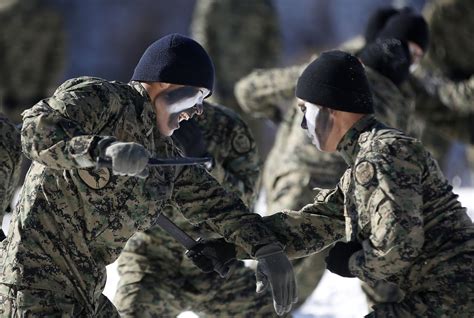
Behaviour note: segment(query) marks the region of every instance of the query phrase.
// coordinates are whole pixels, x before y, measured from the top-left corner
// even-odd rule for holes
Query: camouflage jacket
[[[429,275],[438,271],[445,260],[466,252],[474,252],[474,228],[471,220],[462,206],[434,160],[418,141],[380,123],[372,116],[365,116],[348,131],[338,145],[338,151],[349,166],[337,186],[327,190],[319,189],[314,202],[297,211],[285,211],[265,218],[266,222],[274,231],[290,256],[299,257],[318,251],[337,240],[356,241],[362,243],[363,249],[353,254],[349,261],[350,271],[359,278],[374,285],[380,280],[395,284],[405,292],[411,291],[422,284],[430,282]]]
[[[432,65],[430,70],[425,70],[430,66],[425,66],[417,68],[412,81],[412,87],[416,89],[416,115],[426,120],[425,129],[432,127],[444,135],[444,138],[456,139],[465,143],[474,143],[474,129],[472,124],[474,121],[474,109],[473,105],[474,97],[474,76],[462,81],[454,81],[450,80],[444,76]]]
[[[238,197],[225,191],[214,178],[207,173],[203,167],[193,166],[178,169],[174,167],[156,167],[151,169],[148,179],[112,175],[109,169],[103,168],[96,171],[94,161],[97,156],[96,144],[104,136],[114,136],[118,140],[143,144],[155,157],[172,157],[180,155],[170,139],[160,136],[156,127],[156,117],[149,96],[139,82],[127,84],[86,77],[68,80],[58,88],[53,96],[40,102],[24,113],[24,124],[22,130],[22,145],[24,153],[34,161],[25,181],[19,205],[14,215],[3,256],[0,282],[20,286],[59,291],[72,295],[93,312],[92,306],[102,291],[105,283],[105,266],[116,259],[130,236],[138,230],[145,230],[153,226],[155,217],[162,212],[164,203],[170,201],[177,205],[188,221],[197,224],[205,222],[213,230],[253,255],[257,246],[275,241],[274,237],[265,226],[257,214],[250,213]]]
[[[236,193],[249,208],[253,205],[257,191],[260,169],[260,162],[255,142],[248,127],[236,113],[225,107],[204,102],[204,113],[200,116],[194,118],[202,132],[207,151],[214,159],[214,166],[208,171],[227,191]],[[194,266],[191,262],[183,262],[184,248],[160,227],[156,226],[144,232],[138,232],[129,239],[118,261],[121,280],[126,281],[134,280],[136,274],[138,280],[142,273],[160,274],[179,272],[181,265]],[[201,237],[220,237],[206,226],[192,226],[179,212],[179,207],[171,204],[165,208],[164,213],[183,229],[187,233],[196,238]]]
[[[20,176],[21,158],[22,157],[21,150],[20,131],[11,123],[5,118],[0,115],[0,220],[1,220],[5,211],[9,210],[10,204]]]
[[[0,10],[0,106],[8,110],[8,116],[16,122],[21,122],[21,111],[32,106],[42,98],[50,95],[57,86],[63,68],[65,56],[65,34],[61,18],[57,12],[47,7],[38,0],[15,0],[13,4]]]
[[[272,205],[288,192],[289,186],[332,187],[336,185],[346,168],[344,160],[337,154],[325,153],[317,150],[300,127],[303,115],[298,111],[296,106],[288,110],[280,125],[274,144],[265,164],[263,175],[263,185],[267,193],[267,202],[271,211],[276,207]],[[306,65],[301,65],[281,69],[259,70],[253,72],[239,82],[236,86],[236,95],[243,108],[250,113],[269,117],[276,121],[283,108],[295,104],[294,93],[298,77]],[[411,130],[415,134],[412,114],[414,106],[413,102],[405,98],[397,87],[389,80],[375,71],[365,68],[372,89],[376,116],[386,123],[402,130]]]

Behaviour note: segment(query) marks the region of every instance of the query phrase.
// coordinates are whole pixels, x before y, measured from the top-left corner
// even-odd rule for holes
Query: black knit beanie
[[[401,13],[390,18],[387,22],[385,26],[378,35],[378,38],[395,38],[407,42],[411,41],[417,44],[426,52],[429,42],[429,33],[428,26],[424,18],[420,15],[413,13]]]
[[[407,79],[411,62],[410,54],[406,43],[396,39],[377,39],[376,41],[368,44],[361,50],[358,56],[363,63],[391,80],[397,86]]]
[[[147,48],[137,65],[131,80],[146,82],[161,82],[206,88],[212,91],[214,79],[214,66],[208,54],[200,44],[189,38],[179,34],[171,34],[157,40]]]
[[[416,12],[410,7],[405,7],[400,9],[396,9],[392,7],[385,7],[375,10],[369,18],[365,29],[364,36],[366,43],[368,43],[376,40],[378,34],[385,26],[388,20],[393,17],[399,14],[407,14]]]
[[[369,18],[365,29],[364,36],[366,43],[373,42],[376,38],[378,33],[382,30],[386,23],[388,19],[400,12],[397,9],[389,7],[387,8],[382,8],[375,11]]]
[[[299,78],[297,82],[296,95],[299,98],[317,105],[348,112],[368,114],[373,112],[373,104],[372,95],[366,75],[363,66],[357,58],[350,54],[345,52],[335,50],[322,53],[319,57],[308,65]]]

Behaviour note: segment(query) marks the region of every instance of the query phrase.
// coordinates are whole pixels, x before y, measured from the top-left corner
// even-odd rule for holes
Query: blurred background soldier
[[[0,223],[3,218],[5,212],[10,212],[11,208],[12,198],[19,181],[22,155],[21,150],[20,132],[19,129],[0,113]],[[5,235],[0,228],[0,241],[5,240]]]
[[[218,0],[197,0],[195,8],[191,28],[191,34],[197,41],[201,43],[211,57],[216,67],[216,87],[212,98],[219,102],[235,110],[239,109],[233,93],[235,83],[243,76],[247,74],[255,68],[264,68],[277,64],[281,49],[279,27],[276,9],[271,0],[248,1]]]
[[[269,150],[268,132],[262,123],[243,113],[234,96],[234,85],[242,77],[256,68],[265,68],[272,67],[279,62],[281,50],[281,39],[278,15],[273,0],[261,0],[257,1],[247,0],[242,1],[226,0],[197,0],[195,6],[191,28],[191,33],[194,39],[198,40],[209,53],[216,66],[216,86],[211,100],[226,106],[240,113],[248,124],[254,135],[263,159]]]
[[[441,0],[430,4],[425,11],[433,39],[430,43],[430,47],[426,58],[414,72],[415,77],[420,81],[426,90],[425,94],[418,96],[420,101],[417,105],[417,111],[428,120],[429,124],[433,126],[459,141],[470,144],[474,144],[474,109],[473,105],[474,97],[474,48],[472,44],[474,25],[474,2],[466,0]]]
[[[21,124],[21,112],[30,107],[40,100],[52,94],[60,81],[63,70],[65,51],[65,33],[62,19],[59,13],[52,8],[47,6],[43,0],[0,0],[0,110],[15,124]],[[25,158],[22,164],[19,185],[22,184],[31,161]]]
[[[238,317],[243,314],[250,317],[268,317],[273,315],[272,301],[269,294],[255,294],[255,279],[253,270],[240,264],[228,279],[223,279],[214,273],[203,273],[185,257],[183,247],[158,226],[147,231],[136,233],[127,243],[118,261],[118,268],[120,279],[114,302],[123,317],[173,317],[186,310],[191,310],[207,317]],[[237,194],[249,208],[253,206],[260,173],[260,162],[255,143],[247,126],[235,112],[225,107],[205,102],[203,114],[182,123],[181,127],[173,134],[173,138],[183,150],[186,156],[197,157],[212,156],[213,164],[207,169],[226,189]],[[193,237],[219,237],[212,229],[202,226],[198,227],[192,225],[179,214],[179,208],[169,204],[164,213]]]
[[[64,29],[60,15],[51,8],[46,6],[42,0],[0,0],[0,90],[2,111],[16,124],[21,123],[21,112],[54,92],[60,79],[63,70],[65,45]]]

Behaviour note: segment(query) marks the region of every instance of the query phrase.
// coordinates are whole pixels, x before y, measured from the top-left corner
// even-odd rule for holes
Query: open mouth
[[[178,117],[178,122],[180,122],[184,120],[186,120],[186,121],[190,119],[190,116],[186,113],[185,112],[181,113]]]

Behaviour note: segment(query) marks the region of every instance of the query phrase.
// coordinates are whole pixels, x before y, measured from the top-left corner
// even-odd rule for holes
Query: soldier
[[[317,148],[326,152],[338,152],[349,166],[335,189],[319,189],[315,200],[298,211],[284,211],[264,218],[285,246],[285,252],[292,257],[300,257],[316,252],[337,241],[326,259],[328,270],[344,277],[358,277],[376,289],[385,290],[386,299],[374,306],[368,317],[472,317],[474,313],[474,275],[472,268],[474,257],[474,228],[471,220],[434,160],[418,140],[385,125],[375,119],[369,85],[362,66],[355,56],[339,51],[330,51],[323,54],[306,68],[298,80],[296,92],[299,107],[304,114],[301,125]]]
[[[283,314],[289,310],[296,297],[291,265],[271,232],[264,226],[260,217],[250,212],[236,196],[227,192],[200,166],[146,168],[150,156],[173,157],[180,155],[170,138],[182,121],[202,112],[201,101],[211,93],[213,82],[213,64],[205,51],[197,42],[178,34],[171,34],[153,43],[142,56],[129,84],[95,78],[83,77],[67,81],[58,88],[52,97],[43,100],[23,113],[22,144],[23,150],[34,162],[26,178],[19,205],[14,214],[8,238],[3,241],[0,280],[1,308],[5,316],[19,316],[27,313],[42,316],[64,315],[71,316],[118,317],[118,313],[102,293],[105,282],[105,267],[117,258],[129,237],[136,231],[149,229],[167,201],[176,204],[188,221],[197,224],[205,223],[224,238],[243,247],[248,255],[258,260],[258,273],[268,279],[272,288],[276,313]],[[112,169],[97,167],[96,161],[101,158],[110,158]]]
[[[21,112],[52,93],[57,85],[64,65],[65,36],[64,35],[62,21],[58,13],[51,8],[45,6],[41,0],[1,0],[0,5],[0,53],[0,101],[0,105],[5,115],[16,124],[21,122]]]
[[[271,0],[249,1],[217,0],[200,0],[196,2],[191,28],[192,35],[208,51],[216,66],[216,87],[212,97],[216,101],[238,111],[238,106],[233,93],[235,83],[243,76],[257,67],[263,68],[275,65],[278,59],[281,46],[280,42],[279,23],[276,9]]]
[[[22,155],[21,154],[20,131],[6,118],[0,114],[0,193],[0,222],[5,212],[10,212],[10,206],[14,192],[18,183],[20,174],[21,160]],[[0,228],[0,241],[5,240],[5,235]]]
[[[346,168],[346,162],[337,154],[333,154],[318,152],[305,137],[300,127],[302,116],[295,107],[289,109],[280,125],[273,148],[269,155],[264,167],[263,178],[263,186],[266,192],[267,211],[271,213],[286,208],[295,210],[301,208],[314,198],[314,187],[334,187]],[[376,114],[383,121],[397,128],[407,130],[414,134],[419,133],[415,128],[415,118],[411,116],[414,111],[413,101],[406,98],[400,89],[408,75],[408,68],[411,62],[407,58],[405,45],[393,39],[388,39],[377,43],[366,46],[360,55],[367,67],[367,72],[374,96]],[[270,117],[275,121],[282,117],[285,107],[294,103],[295,83],[305,64],[281,69],[257,70],[241,80],[236,86],[236,95],[243,108],[257,115]],[[324,254],[316,254],[304,259],[294,262],[297,277],[300,305],[310,295],[320,280],[325,271]]]
[[[253,286],[255,279],[252,271],[241,264],[234,271],[231,277],[225,281],[213,274],[201,273],[184,255],[184,250],[169,235],[159,228],[155,227],[147,231],[136,233],[127,243],[118,260],[118,268],[120,280],[114,302],[122,317],[173,317],[186,310],[191,310],[206,316],[227,317],[245,316],[252,317],[271,317],[273,310],[267,294],[256,294]],[[192,157],[213,156],[213,164],[209,169],[210,174],[229,191],[236,193],[248,207],[253,206],[260,172],[260,163],[255,143],[249,129],[236,113],[224,107],[204,102],[204,114],[183,123],[173,135],[173,139],[182,147],[185,154]],[[180,227],[193,236],[217,237],[212,230],[190,225],[171,204],[164,213],[175,221]]]
[[[472,126],[474,115],[472,104],[474,93],[474,65],[472,58],[474,51],[472,43],[472,32],[474,20],[469,18],[474,15],[474,6],[472,1],[462,0],[444,0],[434,2],[426,8],[426,15],[433,39],[430,44],[427,56],[422,62],[419,68],[415,70],[414,75],[426,90],[425,94],[420,94],[416,109],[420,116],[424,115],[430,125],[437,127],[450,136],[465,143],[474,143],[474,130]]]
[[[0,0],[0,111],[15,124],[21,124],[21,112],[30,107],[44,97],[50,96],[59,83],[60,77],[64,67],[65,53],[65,35],[63,23],[60,15],[52,8],[47,6],[43,0]],[[31,162],[23,157],[20,175],[17,182],[21,185]]]

